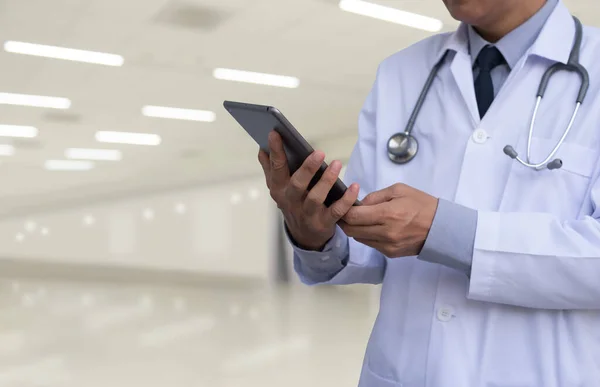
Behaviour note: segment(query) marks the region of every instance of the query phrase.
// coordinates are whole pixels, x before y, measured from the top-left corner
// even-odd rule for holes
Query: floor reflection
[[[17,279],[0,281],[0,387],[46,386],[51,387],[143,387],[172,386],[185,387],[356,386],[364,350],[374,317],[374,287],[312,288],[301,286],[260,288],[244,286],[197,287],[127,286],[116,284],[61,282],[47,282]]]

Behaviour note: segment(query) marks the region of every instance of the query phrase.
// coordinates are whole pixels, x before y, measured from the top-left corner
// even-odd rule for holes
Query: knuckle
[[[279,209],[282,206],[284,201],[280,192],[279,191],[271,190],[270,191],[270,196],[274,202],[278,205]]]
[[[384,214],[384,217],[390,220],[397,221],[402,220],[404,217],[404,211],[400,210],[396,210],[398,211],[389,212]]]
[[[394,220],[403,222],[409,221],[412,217],[411,211],[405,208],[401,208],[393,213],[394,219]]]
[[[303,189],[304,187],[303,183],[301,181],[295,173],[290,179],[289,184],[289,186],[293,189],[298,191]]]
[[[331,212],[334,218],[341,218],[346,214],[340,206],[334,206],[331,208]]]
[[[384,234],[384,238],[385,238],[390,241],[395,241],[398,235],[394,230],[387,230]]]
[[[286,163],[285,159],[277,157],[271,157],[271,167],[276,170],[280,170],[285,168],[286,167]]]
[[[309,171],[314,171],[319,168],[318,167],[320,164],[312,157],[308,157],[303,163],[301,168],[302,168]]]
[[[346,223],[350,224],[354,224],[356,221],[356,215],[355,215],[351,212],[344,214],[345,215],[345,219]]]
[[[404,185],[401,183],[397,183],[392,186],[392,193],[396,195],[398,195],[402,193],[404,189]]]
[[[277,202],[279,198],[278,192],[277,194],[275,191],[271,190],[269,192],[270,196],[273,200]]]
[[[311,208],[313,208],[318,206],[321,204],[322,204],[317,195],[311,192],[311,193],[308,194],[305,199],[305,204],[306,204]]]

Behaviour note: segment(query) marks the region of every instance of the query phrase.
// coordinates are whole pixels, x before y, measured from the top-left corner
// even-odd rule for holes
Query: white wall
[[[27,218],[0,220],[0,258],[52,262],[107,265],[179,270],[211,274],[223,274],[248,277],[267,278],[271,270],[275,241],[273,222],[276,210],[272,204],[261,176],[242,182],[209,186],[182,191],[164,193],[141,197],[134,197],[78,208],[74,208],[34,215]]]

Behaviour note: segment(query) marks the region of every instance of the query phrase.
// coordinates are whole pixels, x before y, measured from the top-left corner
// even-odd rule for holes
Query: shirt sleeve
[[[460,271],[470,276],[475,238],[477,226],[477,211],[446,200],[440,199],[431,228],[421,252],[418,258],[424,261],[440,264]]]
[[[518,212],[504,213],[488,211],[479,211],[468,297],[473,300],[506,304],[539,309],[570,310],[600,310],[600,183],[596,180],[591,190],[593,214],[575,219],[562,219],[553,214],[534,212]]]
[[[294,267],[299,276],[300,280],[304,283],[321,283],[329,281],[339,273],[347,264],[349,253],[348,238],[338,226],[335,233],[332,238],[325,246],[322,251],[311,251],[305,250],[297,246],[286,227],[286,234],[288,239],[292,246],[294,254]]]
[[[294,247],[294,269],[303,283],[309,285],[318,285],[375,284],[379,284],[383,281],[386,265],[386,258],[376,250],[364,245],[349,237],[338,227],[332,240],[328,243],[323,252],[306,252]],[[382,69],[380,65],[374,84],[363,105],[358,120],[358,140],[355,145],[347,165],[347,170],[344,180],[347,184],[356,183],[360,185],[359,199],[376,189],[375,177],[377,173],[376,153],[377,133],[377,104],[378,86]]]

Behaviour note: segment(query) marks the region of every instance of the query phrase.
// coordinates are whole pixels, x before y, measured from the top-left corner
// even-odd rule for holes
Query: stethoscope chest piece
[[[415,137],[405,132],[397,133],[390,137],[387,146],[388,156],[391,161],[397,164],[404,164],[410,162],[416,155],[418,151],[418,142]]]

